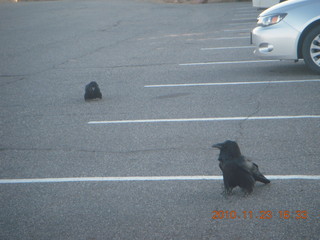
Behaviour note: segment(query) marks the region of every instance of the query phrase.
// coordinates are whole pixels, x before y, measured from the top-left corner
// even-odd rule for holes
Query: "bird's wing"
[[[233,159],[233,161],[230,161],[223,166],[223,170],[224,182],[226,178],[227,183],[228,181],[229,186],[234,187],[238,186],[245,190],[249,193],[252,192],[255,181],[255,180],[252,174],[248,168],[244,165],[242,160],[240,159]]]
[[[249,159],[245,158],[245,163],[250,171],[252,175],[256,181],[259,181],[266,184],[269,183],[270,183],[270,179],[269,181],[259,170],[259,168],[257,164],[253,162]]]

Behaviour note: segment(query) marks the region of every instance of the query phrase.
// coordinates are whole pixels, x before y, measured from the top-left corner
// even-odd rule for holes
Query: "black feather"
[[[223,178],[225,190],[227,194],[231,193],[232,189],[238,186],[242,189],[248,193],[252,193],[255,181],[259,181],[266,184],[271,182],[259,171],[258,165],[253,162],[242,155],[239,147],[237,143],[233,141],[228,140],[224,142],[211,146],[220,150],[219,159],[219,166],[223,174]]]
[[[99,85],[94,81],[91,82],[85,86],[85,93],[84,98],[87,102],[87,100],[101,99],[102,97],[102,95],[100,91]]]

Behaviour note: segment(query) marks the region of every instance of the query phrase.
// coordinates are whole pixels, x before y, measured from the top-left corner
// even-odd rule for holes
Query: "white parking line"
[[[307,80],[285,80],[265,81],[245,82],[227,82],[207,83],[199,83],[179,84],[172,84],[152,85],[145,85],[144,87],[148,88],[152,88],[171,87],[188,87],[207,86],[215,86],[234,85],[241,85],[268,84],[280,84],[299,83],[303,83],[320,82],[320,79],[311,79]]]
[[[248,25],[248,23],[247,22],[243,22],[241,23],[230,23],[227,25],[232,26],[237,26],[244,25]]]
[[[234,21],[252,21],[250,20],[255,21],[256,19],[256,17],[251,17],[253,18],[236,18],[231,20]]]
[[[225,29],[227,30],[223,30],[223,32],[249,32],[253,30],[251,29]]]
[[[136,181],[185,181],[194,180],[192,181],[199,180],[221,180],[224,178],[221,176],[211,176],[201,175],[199,176],[143,176],[121,177],[90,177],[56,178],[36,178],[14,179],[0,179],[0,184],[16,184],[39,183],[56,183],[77,182],[122,182],[127,181],[125,182]],[[266,175],[267,178],[271,180],[320,180],[320,175]]]
[[[181,66],[193,66],[210,65],[214,65],[231,64],[239,64],[256,63],[261,63],[274,62],[278,62],[281,60],[246,60],[242,61],[233,61],[215,62],[208,62],[190,63],[183,63],[178,65]]]
[[[195,39],[197,38],[192,39],[188,39],[186,40],[193,41],[204,41],[211,40],[215,41],[226,40],[230,40],[245,39],[250,39],[250,37],[246,36],[242,37],[219,37],[209,38],[211,37],[207,38],[203,38]]]
[[[245,36],[243,37],[226,37],[212,38],[210,39],[217,40],[228,40],[243,39],[248,39],[251,37]]]
[[[259,14],[259,11],[257,11],[250,9],[244,9],[242,10],[238,10],[236,14],[235,12],[235,15],[240,14],[257,14],[255,15]]]
[[[143,123],[163,123],[184,122],[200,122],[221,121],[234,121],[255,120],[282,120],[287,119],[285,120],[292,119],[319,119],[320,115],[294,115],[290,116],[256,116],[226,117],[204,118],[191,118],[169,119],[151,119],[129,120],[122,120],[100,121],[89,121],[88,124],[96,125],[103,124],[122,124]]]
[[[256,47],[254,46],[236,46],[232,47],[220,47],[204,48],[199,49],[204,51],[208,50],[221,50],[236,49],[252,49]]]
[[[257,17],[258,14],[255,12],[240,12],[233,15],[236,16],[241,16],[239,17],[244,16]]]

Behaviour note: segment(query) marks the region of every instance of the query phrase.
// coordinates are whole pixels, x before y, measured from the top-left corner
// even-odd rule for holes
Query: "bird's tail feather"
[[[257,175],[254,176],[256,181],[262,182],[262,183],[266,184],[270,183],[270,180],[266,178],[266,177],[261,174],[257,176]]]

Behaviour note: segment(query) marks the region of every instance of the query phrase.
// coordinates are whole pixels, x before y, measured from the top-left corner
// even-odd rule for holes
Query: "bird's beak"
[[[220,143],[212,145],[212,149],[213,148],[221,149],[222,147],[222,143]]]

